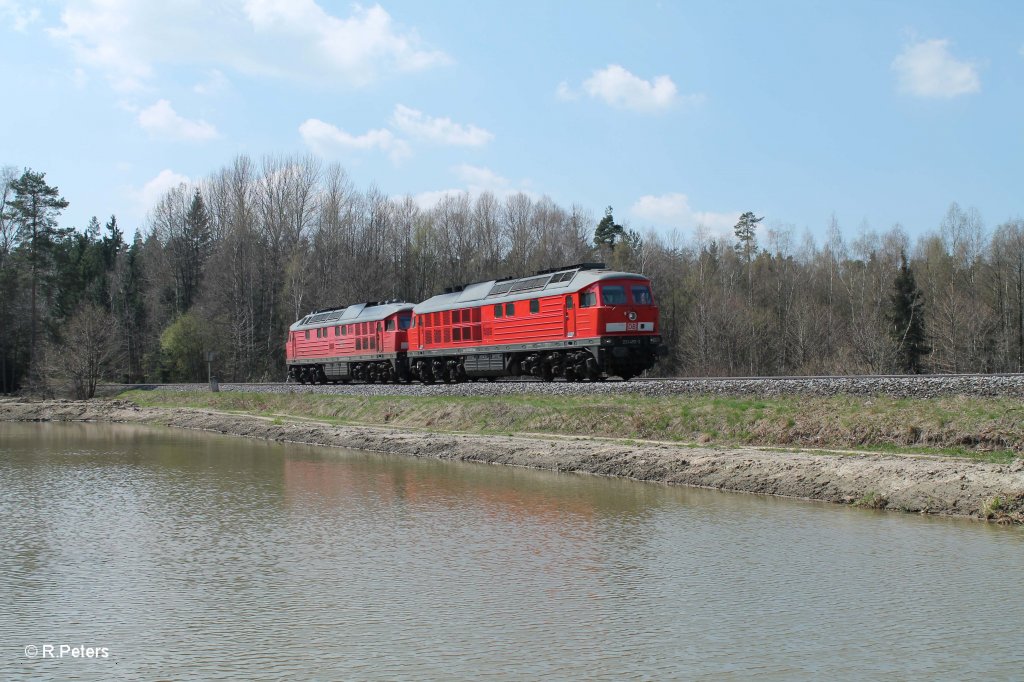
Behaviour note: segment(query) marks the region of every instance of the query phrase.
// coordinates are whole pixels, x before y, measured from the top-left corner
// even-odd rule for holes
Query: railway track
[[[684,394],[759,395],[886,395],[894,397],[933,397],[949,395],[1006,396],[1024,398],[1024,374],[959,374],[955,375],[885,375],[680,378],[638,378],[625,382],[613,379],[607,381],[574,383],[558,381],[548,383],[535,379],[500,379],[492,383],[483,381],[454,384],[349,384],[303,385],[285,382],[220,383],[220,389],[224,391],[279,393],[307,393],[353,395],[427,395],[494,396],[510,394],[535,394],[568,395],[622,393],[654,396]],[[150,384],[107,384],[102,386],[105,394],[132,389],[144,390],[209,391],[208,384]]]

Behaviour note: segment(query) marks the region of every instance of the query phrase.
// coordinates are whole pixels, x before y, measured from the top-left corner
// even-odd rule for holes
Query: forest
[[[661,332],[670,351],[651,374],[662,376],[812,375],[917,372],[935,373],[1020,372],[1024,363],[1024,219],[1014,218],[986,227],[977,210],[950,203],[939,225],[925,226],[913,241],[899,224],[879,233],[865,224],[850,232],[831,219],[821,244],[812,235],[747,212],[728,235],[704,229],[642,232],[617,223],[611,206],[600,217],[579,206],[562,207],[544,195],[449,194],[427,209],[410,197],[389,197],[375,187],[357,189],[343,168],[306,156],[238,157],[201,181],[168,190],[128,241],[115,216],[74,228],[59,225],[67,203],[43,172],[6,166],[0,173],[0,392],[69,390],[80,397],[93,394],[97,381],[136,382],[203,381],[211,358],[213,374],[227,381],[284,380],[284,342],[288,325],[311,310],[390,298],[418,302],[451,286],[599,259],[614,268],[650,276],[661,312]]]

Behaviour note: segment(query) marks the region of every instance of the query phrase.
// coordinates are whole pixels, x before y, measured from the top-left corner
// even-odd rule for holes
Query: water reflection
[[[1024,666],[1024,639],[1014,624],[1024,618],[1024,600],[1017,586],[1024,563],[1024,534],[1018,529],[590,477],[283,445],[179,431],[103,425],[0,425],[0,604],[1,676],[6,679],[213,678],[446,679],[779,677],[1015,677]],[[113,661],[25,660],[24,644],[66,641],[110,647]]]

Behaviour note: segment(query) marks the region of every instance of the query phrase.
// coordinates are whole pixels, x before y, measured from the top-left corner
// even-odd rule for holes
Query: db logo
[[[627,331],[637,331],[639,325],[635,322],[631,322],[626,324],[626,327]]]

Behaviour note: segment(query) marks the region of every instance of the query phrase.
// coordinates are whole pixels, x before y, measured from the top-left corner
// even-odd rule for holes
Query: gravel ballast
[[[825,396],[842,395],[881,395],[897,398],[930,398],[956,395],[1024,398],[1024,374],[999,375],[926,375],[904,376],[707,378],[588,382],[582,383],[527,381],[472,382],[457,384],[353,384],[303,385],[291,383],[223,383],[220,390],[245,392],[399,396],[489,396],[537,394],[544,395],[580,395],[625,393],[652,397],[691,394],[768,396],[801,395]],[[144,385],[108,387],[117,391],[133,388],[173,391],[208,390],[208,384],[150,384]]]
[[[616,442],[583,438],[528,437],[452,434],[378,427],[328,425],[316,422],[279,420],[185,408],[141,408],[127,401],[27,401],[0,399],[0,421],[96,421],[159,425],[200,430],[279,441],[375,451],[419,457],[501,464],[551,470],[627,477],[638,480],[798,498],[914,512],[1021,522],[1024,505],[1024,459],[1005,465],[945,458],[875,454],[835,455],[736,448],[722,449],[696,448],[649,442]]]

